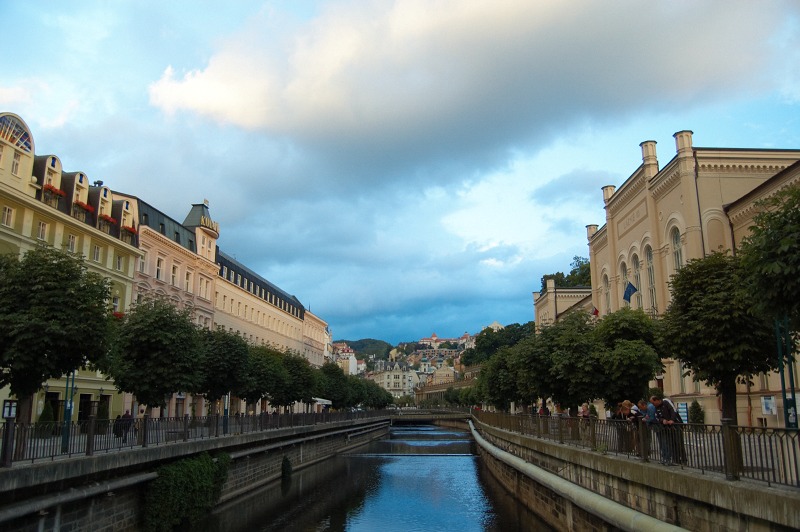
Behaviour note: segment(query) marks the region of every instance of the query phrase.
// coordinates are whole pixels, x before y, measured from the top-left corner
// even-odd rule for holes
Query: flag
[[[599,310],[595,307],[593,307],[592,315],[595,316],[599,316]]]
[[[626,285],[625,291],[623,296],[623,300],[629,303],[633,294],[639,290],[630,282]]]

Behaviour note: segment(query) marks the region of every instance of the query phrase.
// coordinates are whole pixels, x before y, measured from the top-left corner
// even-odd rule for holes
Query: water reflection
[[[329,531],[370,532],[456,530],[460,532],[481,531],[547,530],[540,521],[521,506],[484,471],[475,453],[474,444],[467,432],[430,426],[394,427],[388,437],[303,470],[295,471],[290,483],[270,485],[219,509],[203,526],[205,531]]]

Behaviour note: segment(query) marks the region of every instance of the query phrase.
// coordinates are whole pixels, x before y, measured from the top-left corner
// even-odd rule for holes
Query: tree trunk
[[[14,450],[14,460],[23,460],[26,456],[28,444],[27,431],[23,428],[33,422],[33,395],[27,395],[18,398],[16,424],[17,422],[16,443]]]
[[[731,420],[729,425],[738,426],[738,421],[736,403],[736,376],[729,376],[720,382],[718,387],[722,400],[722,418]],[[731,428],[729,436],[730,442],[726,450],[726,468],[730,469],[729,473],[738,476],[743,470],[743,458],[741,440],[735,429]]]
[[[738,425],[737,405],[736,380],[736,376],[727,376],[722,380],[721,380],[717,387],[721,397],[722,407],[722,419],[730,419],[732,425]]]

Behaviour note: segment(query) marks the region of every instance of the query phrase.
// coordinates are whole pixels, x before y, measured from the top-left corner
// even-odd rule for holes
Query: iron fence
[[[138,447],[144,447],[273,430],[284,428],[390,416],[388,411],[349,411],[340,412],[269,414],[234,416],[197,416],[151,418],[147,416],[135,419],[99,420],[92,417],[85,421],[23,423],[10,421],[0,424],[0,434],[2,465],[8,467],[14,462],[33,462],[67,458],[78,455],[88,456]]]
[[[800,466],[798,462],[800,440],[797,429],[745,427],[731,425],[677,424],[670,427],[661,426],[649,427],[645,424],[621,420],[567,417],[563,416],[516,415],[476,410],[472,414],[478,421],[498,428],[564,444],[645,461],[654,461],[683,468],[722,473],[729,481],[743,478],[800,488]]]

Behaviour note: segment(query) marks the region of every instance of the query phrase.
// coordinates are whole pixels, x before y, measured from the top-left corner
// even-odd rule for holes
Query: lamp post
[[[68,452],[73,408],[73,398],[76,389],[75,384],[75,371],[73,370],[67,377],[65,389],[64,412],[62,432],[62,452]],[[70,375],[72,379],[70,386]]]
[[[790,332],[788,315],[784,315],[782,319],[775,319],[775,329],[777,345],[778,363],[784,409],[785,428],[798,429],[797,409],[795,394],[794,367],[794,359],[792,355],[793,343]],[[789,393],[792,395],[787,395],[786,376],[789,380]]]

